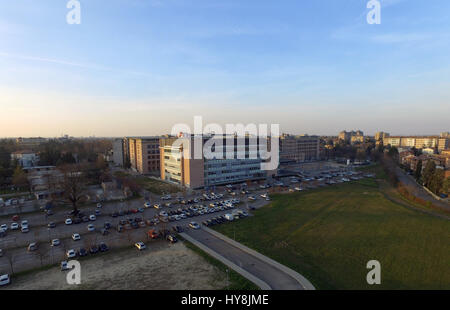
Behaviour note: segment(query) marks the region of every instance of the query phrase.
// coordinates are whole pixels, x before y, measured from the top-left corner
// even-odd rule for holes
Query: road
[[[405,174],[404,171],[397,167],[396,169],[396,173],[399,180],[407,186],[409,190],[411,190],[413,195],[422,199],[426,201],[428,201],[437,206],[447,210],[450,210],[450,204],[446,203],[446,202],[435,199],[434,197],[427,192],[418,184],[415,181],[412,177]]]
[[[273,290],[305,290],[304,286],[291,276],[270,264],[227,242],[201,229],[197,230],[186,230],[185,233],[194,239],[238,266],[269,285]]]

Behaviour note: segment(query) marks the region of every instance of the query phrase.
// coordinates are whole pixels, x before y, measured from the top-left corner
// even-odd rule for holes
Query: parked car
[[[72,258],[76,257],[76,253],[75,250],[71,249],[66,252],[66,257],[68,258]]]
[[[68,266],[68,262],[66,261],[62,261],[61,264],[61,271],[65,271],[70,269]]]
[[[68,218],[65,220],[65,224],[68,225],[72,225],[72,219]]]
[[[52,239],[51,242],[51,246],[59,246],[60,244],[60,240],[58,239]]]
[[[4,275],[0,275],[0,286],[4,286],[10,284],[11,281],[10,280],[9,274],[2,274]]]
[[[97,246],[94,245],[90,247],[89,251],[91,254],[95,254],[98,253],[99,249]]]
[[[150,208],[151,206],[150,202],[145,202],[144,205],[145,208]]]
[[[78,252],[78,255],[81,257],[87,256],[88,254],[87,250],[83,248],[80,248]]]
[[[195,229],[195,230],[200,229],[200,225],[199,227],[198,223],[194,222],[190,222],[189,225],[190,228]]]
[[[18,230],[19,228],[19,224],[17,222],[13,222],[12,224],[11,222],[10,229],[13,230]]]
[[[51,223],[48,223],[47,227],[50,228],[55,228],[56,226],[57,225],[53,222],[49,222]]]
[[[167,238],[167,240],[171,243],[176,243],[178,241],[176,237],[172,235],[168,235]]]
[[[102,242],[101,244],[100,242],[99,249],[101,252],[105,252],[109,250],[109,249],[106,244]]]
[[[146,245],[142,242],[137,242],[136,244],[135,242],[135,247],[140,251],[146,249]]]
[[[89,224],[87,227],[88,231],[91,232],[95,231],[95,226],[93,224]]]
[[[147,233],[148,237],[150,237],[152,239],[157,239],[159,236],[157,232],[155,231],[157,230],[151,229],[153,230],[149,230]]]
[[[77,233],[73,233],[72,235],[72,239],[75,241],[77,241],[81,240],[81,236]]]
[[[97,203],[97,208],[102,208],[102,204],[101,203]]]
[[[89,220],[91,221],[95,221],[96,220],[96,216],[92,214],[92,215],[89,216]]]

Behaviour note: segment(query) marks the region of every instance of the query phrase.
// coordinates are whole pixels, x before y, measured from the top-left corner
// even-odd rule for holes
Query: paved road
[[[437,206],[447,210],[450,210],[450,204],[447,203],[436,199],[422,188],[420,185],[418,185],[412,177],[405,174],[404,171],[397,167],[396,172],[397,176],[401,182],[405,184],[408,188],[408,189],[412,190],[412,194],[426,201],[428,201],[432,203]]]
[[[248,272],[268,284],[273,290],[303,290],[304,288],[298,281],[286,273],[282,271],[254,256],[201,229],[199,230],[187,230],[185,233],[196,240]]]

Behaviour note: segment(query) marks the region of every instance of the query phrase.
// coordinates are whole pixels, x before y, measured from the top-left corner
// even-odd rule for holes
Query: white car
[[[135,247],[140,251],[146,249],[146,245],[142,242],[137,242],[136,244],[135,242]]]
[[[189,225],[190,228],[195,229],[195,230],[200,229],[199,223],[198,225],[196,222],[190,222]]]
[[[5,275],[1,275],[0,278],[0,286],[2,286],[10,284],[10,278],[8,274],[3,274]]]
[[[0,226],[0,230],[7,231],[8,227],[8,225],[7,224],[3,224]]]
[[[65,224],[68,225],[72,225],[72,219],[69,218],[65,220]]]
[[[76,257],[76,253],[75,250],[71,249],[66,252],[66,257],[68,258],[72,258]]]
[[[51,246],[59,246],[60,244],[60,240],[58,239],[53,239],[51,242]]]
[[[24,233],[28,233],[29,231],[29,230],[28,226],[22,226],[21,228],[21,232]]]
[[[28,221],[27,220],[23,220],[21,223],[22,228],[24,226],[28,227]]]
[[[168,215],[166,211],[161,211],[159,214],[160,216],[167,217]]]
[[[68,262],[66,261],[62,261],[61,264],[61,271],[69,270],[70,268],[68,266]]]
[[[96,220],[96,216],[94,215],[90,215],[89,218],[90,221],[95,221]]]
[[[19,224],[17,222],[13,222],[12,224],[11,222],[10,228],[11,230],[15,230],[19,229]]]
[[[152,205],[148,202],[145,202],[144,205],[145,208],[150,208],[151,206]]]
[[[102,204],[101,203],[97,203],[97,208],[102,208]]]
[[[72,238],[74,241],[78,241],[82,239],[81,238],[80,234],[76,233],[74,233],[72,234]]]
[[[95,231],[95,226],[93,224],[89,224],[87,227],[88,231],[91,232]]]

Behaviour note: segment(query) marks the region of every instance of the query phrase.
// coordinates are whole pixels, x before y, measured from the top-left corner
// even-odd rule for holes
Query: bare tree
[[[87,182],[83,165],[77,164],[72,165],[66,165],[60,168],[63,173],[63,184],[64,196],[67,201],[72,205],[74,213],[77,214],[78,212],[78,205],[82,202],[86,200],[86,196],[85,189]]]

